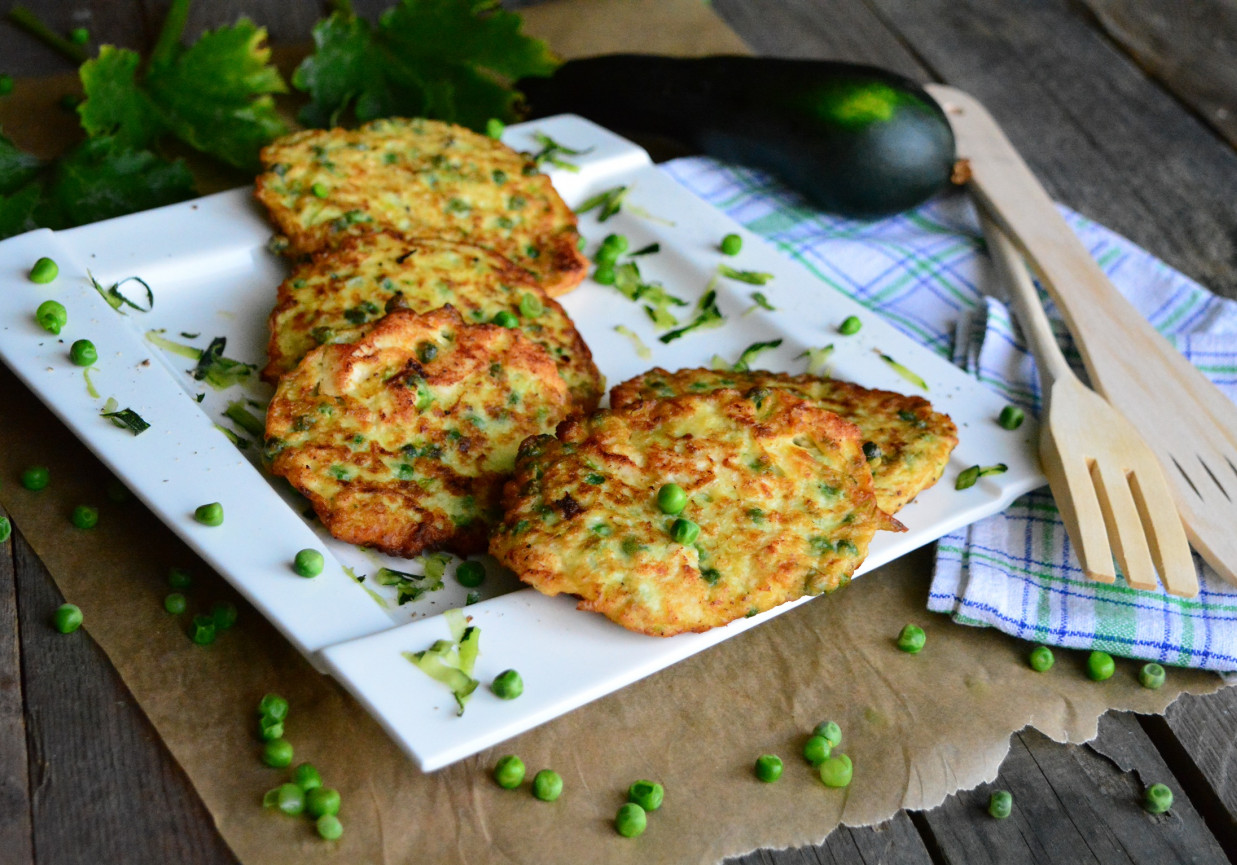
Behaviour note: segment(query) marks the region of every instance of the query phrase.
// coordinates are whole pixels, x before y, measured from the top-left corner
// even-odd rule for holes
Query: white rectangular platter
[[[192,378],[193,360],[155,345],[149,333],[198,349],[224,335],[227,357],[263,365],[267,318],[286,265],[266,248],[272,231],[248,189],[237,190],[63,232],[35,231],[0,243],[0,358],[165,522],[282,632],[318,669],[336,676],[423,769],[432,770],[463,758],[668,666],[789,609],[802,600],[710,632],[663,639],[630,633],[598,616],[576,611],[572,599],[542,597],[490,562],[480,600],[466,609],[482,636],[476,676],[485,684],[508,667],[519,670],[526,684],[523,697],[504,702],[480,687],[461,716],[449,691],[407,662],[402,653],[424,649],[450,632],[441,613],[466,603],[451,562],[442,588],[401,606],[390,589],[356,579],[383,566],[417,572],[424,563],[391,559],[335,541],[302,514],[304,503],[261,469],[261,443],[223,418],[224,410],[238,400],[260,418],[271,391],[255,377],[220,391]],[[860,573],[869,571],[956,528],[1004,509],[1015,497],[1044,484],[1034,452],[1036,429],[1030,420],[1014,433],[993,422],[1005,402],[940,357],[916,344],[667,178],[637,146],[581,118],[564,116],[508,128],[503,140],[517,149],[535,151],[537,131],[584,154],[570,159],[580,170],[550,169],[556,185],[571,207],[620,184],[628,188],[623,211],[600,225],[595,210],[580,217],[590,254],[610,231],[628,235],[631,251],[658,242],[662,251],[639,258],[642,277],[693,303],[704,293],[721,259],[716,244],[729,232],[743,236],[743,252],[726,264],[774,275],[764,290],[777,309],[748,315],[752,286],[724,279],[715,283],[726,324],[663,345],[643,310],[609,287],[587,281],[562,300],[611,385],[656,365],[669,369],[708,365],[715,354],[732,361],[751,343],[781,338],[782,346],[758,358],[760,367],[802,373],[804,350],[834,344],[829,373],[872,387],[919,393],[919,389],[874,357],[874,349],[891,356],[926,380],[928,398],[959,425],[960,441],[944,480],[898,514],[910,531],[878,536]],[[150,312],[111,308],[91,282],[107,287],[134,275],[148,283],[156,299]],[[138,437],[100,417],[108,397],[140,414],[152,426]],[[39,328],[33,310],[49,297],[67,306],[69,324],[58,338]],[[327,550],[327,571],[315,580],[297,577],[289,563],[305,546]],[[95,342],[100,360],[88,375],[68,361],[69,344],[83,336]],[[1009,468],[960,493],[952,480],[966,466],[1000,463]],[[35,285],[26,274],[41,255],[58,261],[61,276],[51,285]],[[224,505],[225,523],[207,528],[192,519],[196,506],[216,500]],[[865,322],[859,334],[839,338],[836,325],[852,313]],[[652,353],[642,358],[620,324],[633,330]],[[129,281],[124,294],[144,302],[145,290]],[[221,427],[249,445],[242,451]]]

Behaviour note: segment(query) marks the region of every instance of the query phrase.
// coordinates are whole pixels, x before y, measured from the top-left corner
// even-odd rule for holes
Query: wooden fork
[[[1140,589],[1155,589],[1157,569],[1167,592],[1185,597],[1196,596],[1199,586],[1186,535],[1158,459],[1133,426],[1104,399],[1084,385],[1072,371],[1058,346],[1023,259],[1002,230],[982,211],[981,220],[988,248],[1002,282],[1008,287],[1013,309],[1037,365],[1044,401],[1040,432],[1040,456],[1061,516],[1085,575],[1091,579],[1107,583],[1115,582],[1114,552],[1129,586]]]

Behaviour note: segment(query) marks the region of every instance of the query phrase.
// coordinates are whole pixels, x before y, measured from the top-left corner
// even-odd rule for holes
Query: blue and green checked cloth
[[[985,253],[977,217],[966,195],[944,195],[912,211],[872,223],[821,214],[764,173],[692,157],[665,164],[662,169],[685,187],[779,247],[829,284],[883,315],[906,335],[949,358],[1015,404],[1037,414],[1041,400],[1034,365],[1004,303],[983,291],[998,291]],[[1220,671],[1237,671],[1237,591],[1199,560],[1201,591],[1193,600],[1129,589],[1120,578],[1111,587],[1084,579],[1048,489],[1022,496],[1007,511],[940,538],[928,606],[965,624],[994,627],[1030,641]],[[1116,234],[1063,208],[1065,217],[1121,292],[1231,399],[1237,400],[1237,303],[1217,297]],[[1078,356],[1061,321],[1047,305],[1064,352],[1079,370]]]

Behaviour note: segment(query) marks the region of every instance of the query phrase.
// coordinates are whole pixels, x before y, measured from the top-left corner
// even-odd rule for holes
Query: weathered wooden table
[[[985,102],[1055,198],[1128,237],[1219,294],[1237,295],[1237,0],[714,0],[714,8],[759,54],[863,61],[964,88]],[[234,863],[198,797],[100,650],[88,640],[59,640],[38,618],[60,601],[57,589],[18,531],[0,548],[0,863]],[[1055,863],[1108,862],[1237,862],[1237,688],[1203,698],[1184,698],[1164,718],[1111,714],[1102,720],[1099,738],[1087,746],[1059,746],[1033,731],[1016,734],[996,785],[1013,791],[1023,828],[1015,844],[983,812],[989,787],[954,795],[934,811],[902,813],[878,828],[837,830],[819,848],[750,854],[742,862]],[[88,26],[96,39],[144,49],[157,30],[165,4],[139,0],[44,0],[32,5],[54,27]],[[198,3],[190,27],[227,22],[242,12],[269,26],[274,42],[304,41],[320,4],[270,0]],[[41,76],[71,69],[60,57],[10,27],[0,25],[0,73]],[[1172,819],[1150,819],[1128,808],[1133,767],[1171,782],[1186,795],[1176,803]],[[357,0],[362,13],[388,4]]]

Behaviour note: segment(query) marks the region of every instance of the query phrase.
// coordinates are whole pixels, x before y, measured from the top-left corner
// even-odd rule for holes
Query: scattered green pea
[[[616,280],[616,272],[613,266],[602,266],[596,268],[593,275],[594,281],[602,285],[613,285]]]
[[[843,335],[852,335],[860,331],[862,327],[862,322],[857,316],[851,315],[844,319],[839,326],[838,332]]]
[[[737,234],[732,233],[724,236],[720,243],[720,250],[725,254],[731,256],[737,255],[741,251],[743,244],[742,237]]]
[[[258,727],[259,739],[264,742],[268,742],[284,738],[285,732],[285,727],[282,720],[276,720],[265,716],[259,719]]]
[[[667,515],[676,515],[682,512],[688,503],[688,496],[680,485],[673,483],[667,483],[660,488],[657,495],[657,503],[660,510]]]
[[[172,566],[168,572],[168,583],[173,589],[183,590],[189,588],[192,583],[192,577],[188,570],[177,566]]]
[[[187,597],[183,594],[178,592],[168,593],[164,600],[164,607],[167,612],[173,615],[179,615],[185,612],[187,608]]]
[[[336,789],[319,786],[306,791],[306,809],[310,816],[317,818],[328,815],[332,816],[337,814],[341,805],[341,798],[339,793]]]
[[[268,693],[259,701],[258,710],[259,715],[280,721],[287,717],[289,710],[289,704],[287,700],[278,694]]]
[[[616,264],[620,253],[616,248],[602,244],[595,253],[593,258],[594,262],[600,266],[612,267]]]
[[[90,366],[97,362],[98,357],[97,350],[93,343],[87,339],[80,339],[71,344],[70,351],[70,359],[73,364],[85,367]]]
[[[756,759],[754,770],[757,778],[764,783],[771,783],[776,781],[781,777],[784,767],[783,761],[775,754],[763,754]]]
[[[828,740],[833,748],[837,748],[840,744],[842,740],[842,732],[839,725],[834,721],[830,720],[818,724],[814,729],[812,735],[823,737]]]
[[[0,543],[4,543],[11,537],[12,531],[12,527],[10,519],[6,516],[0,515]]]
[[[803,756],[808,763],[813,766],[818,766],[831,755],[832,745],[824,736],[813,735],[806,740],[803,749]]]
[[[1025,414],[1023,410],[1013,405],[1007,405],[1001,411],[998,417],[998,424],[1003,428],[1007,430],[1014,430],[1020,427],[1025,419]]]
[[[222,524],[224,520],[224,514],[222,504],[218,502],[213,502],[198,506],[195,510],[194,515],[195,519],[201,524],[212,527],[216,527]]]
[[[97,525],[99,517],[97,508],[85,505],[78,505],[73,510],[70,517],[72,524],[79,529],[92,529]]]
[[[606,236],[602,242],[602,246],[614,249],[619,253],[625,252],[629,247],[629,243],[628,238],[624,235],[612,233]]]
[[[47,487],[50,480],[50,474],[47,466],[28,466],[22,470],[20,477],[20,483],[26,489],[32,491],[38,491]]]
[[[515,328],[518,324],[518,319],[515,314],[507,310],[501,310],[492,317],[492,323],[505,328]]]
[[[209,615],[197,615],[193,618],[190,635],[192,640],[196,645],[208,645],[213,643],[217,636],[217,629],[213,617]]]
[[[276,788],[275,805],[281,812],[290,816],[297,816],[305,811],[305,792],[296,783],[285,783]]]
[[[41,257],[35,263],[29,273],[29,277],[30,281],[40,284],[46,284],[55,280],[60,272],[57,263],[49,257]]]
[[[614,823],[616,831],[622,836],[629,838],[637,837],[643,834],[647,827],[647,817],[643,808],[633,802],[623,803],[617,811]]]
[[[1166,680],[1166,672],[1163,666],[1157,663],[1147,663],[1139,670],[1139,682],[1144,688],[1153,689],[1158,689],[1162,687]]]
[[[302,790],[307,792],[322,786],[322,781],[321,776],[317,769],[311,764],[306,762],[299,765],[295,768],[292,776],[293,782]]]
[[[325,561],[323,554],[318,550],[310,548],[305,548],[296,553],[293,564],[293,571],[299,576],[306,578],[314,578],[323,572]]]
[[[498,674],[491,684],[491,690],[499,699],[512,700],[517,698],[523,693],[524,684],[520,675],[515,669],[509,669]]]
[[[1038,672],[1044,672],[1051,669],[1055,661],[1054,655],[1049,647],[1040,645],[1036,647],[1030,652],[1028,660],[1032,669]]]
[[[522,783],[526,771],[524,763],[517,755],[505,755],[498,760],[493,771],[494,780],[504,789],[514,789]]]
[[[70,41],[78,45],[84,45],[89,42],[90,36],[88,29],[84,27],[78,27],[72,29],[69,34]]]
[[[234,603],[224,601],[220,601],[213,604],[211,610],[211,617],[215,625],[217,631],[222,631],[230,629],[235,623],[238,615],[238,611]]]
[[[36,310],[35,317],[41,327],[52,334],[59,334],[67,322],[67,310],[60,302],[53,300],[48,300],[41,303]]]
[[[917,654],[924,648],[926,641],[926,635],[922,628],[913,624],[906,624],[897,638],[897,648],[905,653]]]
[[[338,817],[332,814],[325,814],[318,818],[315,822],[316,831],[323,840],[337,840],[343,835],[343,827]]]
[[[689,545],[695,542],[700,533],[700,527],[692,521],[685,518],[677,518],[671,528],[672,539],[677,543],[684,545]]]
[[[845,787],[850,784],[853,774],[853,764],[849,757],[843,753],[830,756],[820,763],[818,769],[821,780],[827,786],[837,788]]]
[[[643,811],[648,812],[658,810],[663,803],[665,790],[662,784],[646,780],[637,780],[631,784],[628,790],[628,801],[639,806]]]
[[[500,139],[505,131],[506,126],[504,122],[497,118],[489,118],[486,123],[485,130],[487,136],[495,140]]]
[[[1087,661],[1087,673],[1089,678],[1095,681],[1103,681],[1112,677],[1115,672],[1115,663],[1112,657],[1108,653],[1100,651],[1091,651]]]
[[[457,568],[455,574],[457,582],[467,588],[476,588],[483,583],[487,574],[484,565],[478,561],[464,561]]]
[[[990,797],[988,807],[988,813],[993,817],[999,819],[1004,819],[1009,817],[1012,811],[1012,794],[1004,790],[995,790]]]
[[[1174,797],[1171,789],[1163,783],[1155,783],[1146,788],[1144,795],[1143,808],[1151,814],[1160,814],[1165,813],[1171,809]]]
[[[15,85],[15,82],[12,76],[7,74],[0,74],[0,96],[6,96],[12,93]]]
[[[540,316],[544,311],[544,306],[541,300],[535,295],[531,293],[524,293],[521,298],[518,305],[520,315],[525,318],[534,318]]]
[[[562,795],[563,781],[560,775],[556,772],[546,769],[538,772],[533,778],[532,790],[534,797],[542,801],[555,801]]]
[[[77,630],[83,622],[83,617],[81,609],[74,604],[66,603],[58,607],[53,616],[53,623],[56,630],[62,634],[68,634]]]
[[[325,199],[329,194],[329,190],[325,183],[319,182],[315,182],[311,187],[311,191],[314,196],[320,199]]]
[[[261,759],[264,764],[272,768],[285,768],[292,764],[294,754],[293,747],[286,739],[278,738],[265,743],[262,750]]]

